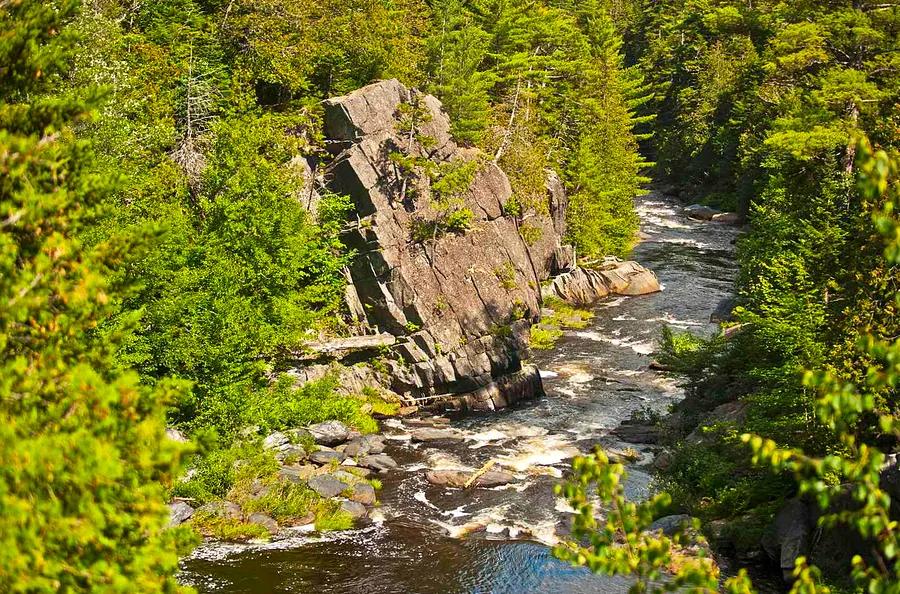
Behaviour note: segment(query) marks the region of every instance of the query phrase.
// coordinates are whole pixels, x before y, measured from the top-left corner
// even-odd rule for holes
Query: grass
[[[539,350],[548,350],[554,347],[557,341],[562,337],[564,328],[571,329],[579,329],[586,328],[593,316],[593,312],[577,308],[557,298],[549,298],[544,301],[544,306],[551,309],[553,313],[543,318],[540,323],[533,325],[530,330],[530,347]]]
[[[558,340],[562,337],[563,333],[559,328],[550,326],[543,323],[533,325],[530,329],[530,344],[531,348],[539,350],[548,350],[553,348]]]
[[[190,520],[190,525],[201,535],[219,540],[234,542],[245,542],[251,540],[268,539],[270,535],[269,531],[261,525],[243,522],[239,520],[198,512]]]
[[[353,517],[347,512],[340,509],[324,512],[316,517],[315,524],[315,529],[320,532],[344,530],[352,528],[354,523]]]

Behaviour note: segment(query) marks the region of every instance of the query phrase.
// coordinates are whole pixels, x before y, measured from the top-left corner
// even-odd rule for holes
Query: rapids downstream
[[[554,495],[552,486],[564,475],[572,457],[595,446],[627,448],[608,433],[641,408],[663,412],[683,394],[673,379],[647,368],[662,325],[708,333],[715,330],[708,317],[722,299],[730,295],[736,273],[732,244],[737,232],[734,227],[687,219],[676,200],[653,193],[637,200],[643,241],[635,248],[631,258],[655,271],[665,289],[659,293],[642,297],[610,299],[600,304],[589,328],[567,332],[553,351],[536,353],[532,361],[541,368],[547,397],[518,408],[451,421],[465,438],[449,445],[412,444],[408,439],[407,420],[388,420],[384,428],[390,444],[388,452],[401,464],[401,469],[380,477],[385,485],[380,495],[384,520],[362,529],[316,537],[302,535],[261,545],[212,544],[201,547],[182,563],[181,580],[204,593],[442,594],[449,593],[620,593],[628,590],[626,581],[596,576],[553,559],[549,546],[565,533],[570,518],[565,503]],[[518,478],[517,482],[492,489],[455,490],[430,485],[424,478],[424,469],[465,468],[475,471],[491,459]],[[643,498],[651,485],[646,466],[653,458],[652,447],[637,447],[642,458],[629,467],[628,496]]]

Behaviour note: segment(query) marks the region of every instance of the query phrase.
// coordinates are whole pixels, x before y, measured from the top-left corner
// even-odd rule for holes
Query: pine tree
[[[78,234],[95,219],[98,202],[113,188],[110,181],[94,174],[91,145],[73,137],[72,125],[87,118],[97,104],[97,93],[81,100],[47,92],[56,84],[74,40],[62,25],[75,14],[76,1],[19,0],[0,7],[0,22],[5,33],[0,42],[0,272],[0,490],[0,590],[8,592],[175,592],[180,589],[172,576],[177,568],[175,532],[165,531],[168,513],[162,497],[178,463],[179,449],[164,436],[164,408],[176,386],[164,383],[152,392],[139,385],[136,374],[118,369],[113,356],[127,324],[112,332],[100,331],[105,319],[129,289],[112,279],[127,258],[146,248],[147,234],[113,238],[89,250],[78,242]]]

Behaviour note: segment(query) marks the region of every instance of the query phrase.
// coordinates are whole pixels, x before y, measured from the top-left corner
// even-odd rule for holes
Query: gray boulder
[[[248,523],[260,525],[266,528],[271,534],[275,534],[278,530],[279,527],[277,521],[264,513],[257,512],[251,514],[247,519]]]
[[[343,451],[348,456],[356,457],[371,454],[379,454],[383,452],[385,448],[384,440],[381,436],[371,435],[367,435],[354,439],[347,443]]]
[[[365,506],[358,502],[350,500],[345,500],[341,502],[340,506],[342,510],[348,513],[355,519],[363,518],[368,514]]]
[[[188,520],[194,513],[195,509],[183,501],[177,500],[170,504],[170,526],[177,526]]]
[[[340,421],[334,420],[309,426],[308,431],[312,436],[316,444],[331,447],[344,443],[348,438],[350,434],[350,428]]]
[[[435,470],[426,472],[426,478],[430,483],[435,485],[462,489],[475,474],[474,472],[461,470]],[[507,472],[495,470],[489,470],[474,481],[471,486],[486,488],[504,485],[515,481],[515,476]]]
[[[811,538],[814,527],[814,511],[803,501],[799,499],[792,499],[785,504],[778,513],[763,537],[761,542],[763,549],[769,557],[780,565],[785,580],[791,580],[797,557],[809,555]]]
[[[322,475],[314,476],[306,482],[309,487],[323,498],[329,498],[334,497],[340,494],[349,487],[349,484],[344,482],[333,476],[327,475]]]
[[[722,212],[707,206],[698,204],[693,204],[684,208],[683,211],[688,217],[695,219],[708,221],[713,220],[714,217]]]
[[[376,501],[376,493],[374,488],[369,483],[362,482],[352,486],[352,493],[350,496],[350,500],[366,505],[374,505]]]
[[[692,520],[690,516],[685,514],[676,514],[662,517],[654,521],[650,526],[648,530],[651,532],[660,532],[667,537],[671,537],[680,532],[686,531],[690,529]]]
[[[310,464],[305,465],[281,467],[278,472],[278,475],[281,480],[298,484],[304,483],[317,472],[318,467]]]
[[[240,506],[234,502],[228,501],[214,501],[206,504],[197,509],[197,513],[201,513],[211,515],[217,517],[239,521],[243,519],[243,514]]]
[[[385,454],[374,454],[372,455],[364,456],[357,461],[360,466],[374,470],[378,472],[386,472],[397,467],[398,465],[394,459]]]
[[[263,439],[263,447],[266,449],[274,449],[289,443],[289,437],[285,433],[279,432],[274,432]]]
[[[463,439],[462,435],[456,431],[452,429],[425,427],[417,428],[410,431],[411,437],[413,442],[446,442],[459,441]]]
[[[661,291],[661,285],[654,273],[635,262],[610,259],[597,268],[586,268],[576,267],[572,270],[556,277],[541,290],[544,298],[554,297],[579,306],[589,306],[610,295],[638,296]]]
[[[329,448],[323,448],[310,454],[309,457],[310,461],[317,464],[326,465],[333,462],[339,464],[346,458],[345,454]]]

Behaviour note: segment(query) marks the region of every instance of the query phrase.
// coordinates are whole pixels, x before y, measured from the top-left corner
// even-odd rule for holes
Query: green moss
[[[556,342],[562,336],[563,332],[558,328],[541,323],[531,326],[530,331],[530,339],[529,343],[531,348],[539,350],[548,350],[554,347]]]
[[[562,328],[575,329],[585,328],[593,317],[593,312],[577,308],[557,298],[549,298],[544,301],[545,307],[552,309],[553,313],[544,317],[541,322],[532,326],[530,330],[530,346],[535,349],[542,350],[551,349],[563,334]]]
[[[519,232],[523,240],[529,247],[532,246],[542,238],[543,234],[542,229],[527,222],[520,225]]]
[[[198,512],[190,520],[190,525],[201,535],[219,540],[234,542],[243,542],[251,540],[266,539],[270,537],[269,531],[261,525],[248,523],[233,519],[221,517],[215,515]]]
[[[334,531],[341,530],[346,530],[352,528],[354,523],[353,517],[347,512],[338,508],[333,510],[323,511],[316,517],[315,524],[315,529],[320,532]]]

